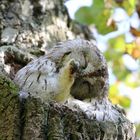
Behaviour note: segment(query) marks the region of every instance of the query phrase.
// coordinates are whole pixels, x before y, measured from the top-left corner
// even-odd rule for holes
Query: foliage
[[[118,82],[121,82],[130,87],[133,88],[140,86],[140,73],[139,69],[133,70],[126,66],[123,57],[125,54],[129,54],[132,59],[133,59],[138,66],[140,62],[140,44],[135,41],[128,43],[125,42],[125,37],[123,33],[122,35],[121,35],[109,40],[109,45],[104,53],[105,56],[108,62],[109,68],[110,66],[116,78],[116,82],[113,84],[111,84],[110,91],[110,96],[109,96],[113,102],[118,104],[118,103],[124,107],[129,108],[130,104],[131,103],[129,98],[119,93],[119,86]],[[96,28],[100,34],[104,35],[113,31],[117,30],[116,27],[112,26],[108,27],[107,22],[111,15],[114,8],[116,7],[120,7],[124,9],[130,17],[132,15],[135,10],[136,2],[136,0],[94,0],[92,6],[88,7],[83,7],[78,10],[75,15],[76,20],[82,23],[89,25],[95,25]],[[136,36],[134,37],[139,38],[139,37]],[[137,4],[140,5],[140,3]]]
[[[109,9],[105,9],[104,2],[104,0],[94,0],[94,4],[90,7],[83,7],[81,8],[77,11],[75,16],[78,21],[85,24],[89,25],[94,23],[99,31],[100,33],[104,33],[104,34],[109,32],[113,30],[110,28],[103,28],[106,26],[106,22],[108,18],[109,14],[110,16],[110,11]],[[102,19],[103,18],[105,19]]]
[[[137,124],[136,127],[136,131],[137,129],[136,133],[139,138],[140,136],[140,124]]]
[[[126,108],[129,108],[130,106],[131,100],[126,96],[121,96],[123,95],[119,94],[119,91],[117,87],[118,83],[116,83],[110,86],[110,92],[109,97],[112,101],[114,104],[118,104],[118,103],[122,106]]]

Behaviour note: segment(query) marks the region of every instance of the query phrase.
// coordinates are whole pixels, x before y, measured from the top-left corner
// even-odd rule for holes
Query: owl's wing
[[[37,59],[36,59],[32,61],[27,65],[25,67],[18,71],[15,77],[14,81],[18,84],[20,88],[23,88],[26,84],[26,88],[30,87],[30,85],[34,82],[39,82],[39,78],[40,80],[41,76],[48,77],[53,75],[56,71],[56,64],[49,59],[46,58],[46,56],[44,56]]]

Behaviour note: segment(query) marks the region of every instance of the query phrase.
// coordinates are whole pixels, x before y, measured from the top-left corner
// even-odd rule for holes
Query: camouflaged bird
[[[108,98],[108,73],[106,61],[102,54],[94,44],[94,42],[81,39],[76,39],[74,40],[70,40],[65,42],[61,42],[56,45],[51,49],[50,49],[46,55],[32,61],[26,66],[20,70],[16,75],[14,81],[19,85],[20,89],[20,98],[26,98],[29,96],[33,96],[33,97],[42,99],[45,102],[54,101],[64,103],[68,99],[67,105],[70,107],[75,108],[82,110],[90,119],[95,119],[101,121],[111,121],[120,122],[120,114],[122,114],[121,109],[111,104]],[[68,100],[72,95],[73,99],[72,100]]]
[[[49,100],[54,100],[59,102],[63,102],[67,100],[71,94],[74,98],[82,100],[91,98],[96,97],[103,97],[107,95],[106,89],[108,88],[108,79],[107,66],[104,57],[93,43],[85,40],[79,39],[68,41],[59,43],[50,50],[48,51],[47,55],[41,57],[32,61],[18,72],[15,77],[14,81],[18,84],[21,90],[21,97],[23,98],[29,95],[31,96],[38,97],[46,101]]]

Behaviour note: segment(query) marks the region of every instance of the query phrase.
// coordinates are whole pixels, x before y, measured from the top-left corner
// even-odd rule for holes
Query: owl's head
[[[54,57],[50,59],[58,64],[57,66],[60,68],[68,62],[69,60],[74,59],[78,64],[78,69],[76,73],[76,78],[74,83],[71,89],[71,94],[73,97],[81,100],[95,98],[105,98],[103,97],[107,96],[108,90],[108,73],[106,61],[103,55],[95,45],[92,41],[89,41],[81,39],[77,39],[73,40],[70,40],[65,42],[59,43],[49,52],[48,57],[50,56],[54,56]]]

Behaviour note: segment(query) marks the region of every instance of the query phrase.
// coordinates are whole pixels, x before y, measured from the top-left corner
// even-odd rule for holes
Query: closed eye
[[[83,53],[84,61],[85,59],[85,64],[80,68],[85,69],[86,69],[86,68],[88,65],[88,58],[85,52],[81,52]]]

